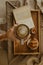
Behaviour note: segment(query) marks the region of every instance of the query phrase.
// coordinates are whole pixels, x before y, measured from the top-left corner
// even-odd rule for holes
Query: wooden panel
[[[41,54],[43,54],[43,27],[41,30],[41,46],[40,44],[41,48]]]
[[[6,16],[7,26],[7,30],[11,28],[12,27],[14,22],[13,21],[13,17],[12,10],[16,8],[17,4],[16,5],[15,0],[13,1],[6,1]],[[12,48],[12,41],[10,40],[8,40],[8,58],[9,62],[13,57]]]
[[[35,25],[36,31],[36,37],[39,41],[39,35],[38,28],[39,30],[38,25],[39,21],[38,20],[39,17],[37,16],[39,15],[38,12],[39,11],[31,11],[33,20]]]
[[[23,54],[21,55],[33,54],[39,54],[39,48],[35,50],[34,51],[30,50],[31,49],[27,47],[26,44],[26,43],[23,45],[20,44],[20,41],[16,40],[15,39],[14,46],[14,55],[18,54],[16,55]],[[40,22],[39,18],[40,20],[39,16],[40,18],[39,11],[31,11],[33,20],[36,28],[36,37],[40,43],[40,35],[39,31],[40,33],[40,27],[39,29],[40,25]]]
[[[0,29],[2,30],[6,30],[7,27],[6,24],[0,24]]]

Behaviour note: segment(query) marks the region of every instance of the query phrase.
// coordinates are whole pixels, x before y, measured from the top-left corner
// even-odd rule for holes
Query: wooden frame
[[[31,12],[32,13],[32,18],[33,18],[33,20],[36,27],[36,30],[37,30],[36,38],[38,39],[39,42],[39,48],[36,50],[35,51],[28,50],[29,52],[26,51],[26,52],[24,51],[22,52],[22,50],[24,50],[24,49],[22,49],[23,47],[22,47],[18,45],[18,47],[15,46],[16,43],[14,42],[14,55],[28,55],[28,54],[40,54],[40,50],[39,49],[40,49],[40,11],[39,10],[33,10]],[[21,50],[20,51],[18,51],[21,48]],[[18,47],[20,47],[18,48]],[[17,49],[17,50],[16,50]]]

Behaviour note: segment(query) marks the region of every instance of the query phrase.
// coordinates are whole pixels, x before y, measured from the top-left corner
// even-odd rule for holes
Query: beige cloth
[[[37,57],[32,57],[28,59],[26,64],[29,65],[33,65],[34,62],[38,63],[39,61]]]
[[[43,61],[42,60],[39,64],[39,65],[43,65]]]

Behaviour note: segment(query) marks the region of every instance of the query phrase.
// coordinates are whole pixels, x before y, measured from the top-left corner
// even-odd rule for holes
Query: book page
[[[24,24],[28,26],[29,28],[33,28],[34,27],[34,23],[32,18],[30,10],[28,6],[24,6],[13,10],[14,17],[16,21],[16,23],[20,24]]]

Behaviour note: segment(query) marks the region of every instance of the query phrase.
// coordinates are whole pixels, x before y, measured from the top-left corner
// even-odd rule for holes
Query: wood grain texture
[[[14,40],[14,55],[18,55],[16,54],[20,55],[24,55],[33,54],[38,54],[39,52],[39,48],[33,51],[29,49],[31,48],[28,48],[28,46],[27,48],[26,43],[23,45],[21,45],[19,40],[17,38],[15,42]],[[40,44],[40,32],[39,34],[40,30],[40,20],[39,19],[40,15],[39,11],[37,11],[33,10],[32,12],[31,10],[33,20],[36,28],[36,37],[38,40]]]

